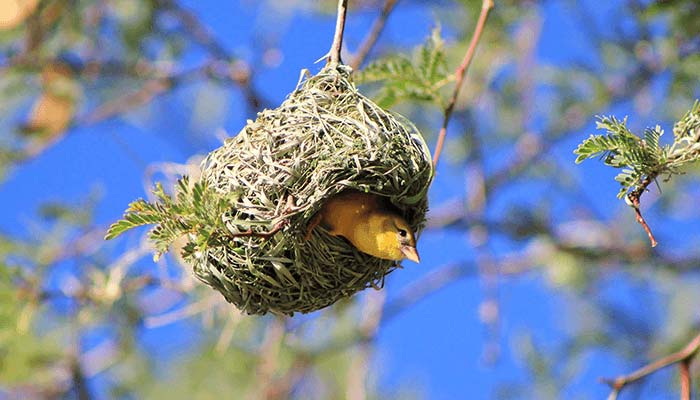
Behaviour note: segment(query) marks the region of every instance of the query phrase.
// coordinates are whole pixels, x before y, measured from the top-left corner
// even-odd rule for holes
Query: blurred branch
[[[103,227],[94,227],[84,232],[79,236],[69,242],[66,246],[62,246],[52,259],[50,259],[49,263],[54,264],[80,256],[85,256],[96,252],[103,243],[104,229]]]
[[[346,399],[351,400],[362,400],[367,399],[367,378],[369,367],[369,361],[371,357],[371,344],[365,341],[360,343],[358,351],[352,352],[352,359],[348,368],[346,383]],[[358,325],[361,332],[364,337],[375,337],[379,328],[386,298],[386,292],[382,291],[376,291],[370,293],[366,298],[366,302],[364,308],[361,312],[361,318]]]
[[[280,366],[278,361],[286,335],[285,328],[285,321],[284,317],[277,317],[267,325],[261,345],[257,352],[257,365],[255,369],[255,375],[257,382],[254,390],[249,393],[250,400],[259,399],[283,399],[288,398],[290,386],[287,380],[274,377]]]
[[[426,229],[435,230],[439,229],[465,232],[475,226],[482,226],[488,230],[514,241],[528,241],[537,236],[550,238],[557,251],[572,255],[591,264],[599,264],[610,268],[613,264],[621,267],[625,265],[643,265],[656,270],[662,269],[682,274],[695,273],[698,268],[700,254],[681,254],[657,252],[640,242],[632,243],[625,241],[622,232],[613,228],[595,242],[589,242],[583,238],[591,239],[591,235],[600,236],[597,232],[584,233],[577,228],[579,235],[572,237],[566,233],[565,227],[574,223],[584,226],[590,223],[605,224],[597,219],[583,219],[556,224],[549,220],[535,215],[518,213],[501,216],[497,219],[482,217],[468,213],[464,206],[468,201],[465,197],[459,197],[441,204],[434,205]],[[507,275],[513,272],[501,271]]]
[[[172,13],[182,24],[184,28],[196,42],[200,44],[216,58],[222,60],[226,60],[230,62],[234,60],[233,56],[213,35],[208,27],[203,24],[193,12],[183,7],[174,0],[158,0],[157,2],[164,10]]]
[[[83,372],[78,358],[76,356],[71,362],[71,372],[73,387],[76,392],[76,396],[78,400],[90,400],[92,397],[87,385],[86,378]]]
[[[252,73],[245,63],[241,61],[230,62],[226,59],[212,59],[197,67],[174,73],[165,68],[156,66],[143,59],[132,63],[94,58],[82,61],[82,65],[74,66],[76,79],[89,80],[101,76],[120,76],[132,78],[136,81],[146,80],[140,83],[137,89],[114,99],[109,99],[86,114],[75,118],[71,115],[64,129],[69,129],[81,124],[93,124],[122,114],[146,104],[176,87],[200,79],[209,79],[228,82],[238,86],[246,100],[247,106],[252,114],[268,103],[252,85]],[[41,71],[41,66],[60,62],[59,59],[40,57],[33,55],[22,54],[0,62],[0,77],[16,69],[34,73]],[[39,147],[33,146],[31,142],[13,152],[8,152],[4,159],[14,164],[25,163],[41,153],[56,140],[51,140]]]
[[[387,302],[380,311],[375,314],[379,320],[377,327],[382,326],[422,300],[452,284],[459,282],[461,279],[476,276],[478,271],[476,265],[472,263],[457,263],[444,266],[434,271],[407,287],[394,299]],[[377,333],[373,324],[360,324],[351,334],[325,344],[316,349],[310,350],[299,349],[300,352],[305,352],[307,357],[312,358],[337,352],[343,351],[350,347],[371,341]],[[501,275],[519,275],[531,271],[532,264],[529,259],[521,257],[503,260],[498,266]]]
[[[136,91],[106,102],[102,104],[81,118],[80,123],[89,124],[93,124],[112,117],[138,107],[151,101],[156,97],[177,85],[182,83],[205,75],[211,67],[210,62],[203,65],[189,70],[166,76],[153,79],[146,82]]]
[[[436,270],[423,277],[403,290],[396,298],[388,302],[384,308],[383,314],[381,317],[382,323],[392,319],[410,307],[434,293],[466,277],[476,276],[476,267],[472,264],[458,263],[460,264],[450,264]]]
[[[234,82],[244,89],[249,106],[256,109],[266,102],[256,92],[252,91],[249,81],[250,77],[248,72],[238,70],[236,65],[218,61],[208,61],[199,66],[179,72],[169,74],[161,71],[153,75],[160,75],[145,82],[136,91],[106,102],[80,118],[79,123],[93,124],[126,112],[152,101],[156,97],[178,86],[204,78],[208,78]]]
[[[681,350],[657,360],[627,375],[620,376],[613,379],[605,378],[601,378],[601,381],[611,386],[612,390],[607,400],[615,400],[626,385],[636,382],[654,373],[659,370],[674,364],[679,364],[681,369],[681,400],[690,400],[691,395],[690,390],[690,386],[689,365],[700,349],[700,334],[698,334]]]
[[[454,89],[450,100],[444,111],[443,123],[439,133],[437,142],[433,157],[434,166],[437,166],[444,144],[446,134],[446,130],[450,119],[457,101],[462,84],[468,68],[472,60],[490,11],[494,6],[494,0],[483,0],[480,14],[472,37],[467,51],[461,64],[455,72],[456,80]]]
[[[149,328],[161,327],[193,316],[209,310],[216,305],[229,304],[224,302],[224,299],[217,293],[213,293],[197,301],[167,313],[156,316],[147,317],[144,322],[145,326]]]
[[[569,134],[583,128],[586,121],[583,119],[571,121],[567,118],[563,118],[537,135],[533,133],[521,136],[518,143],[515,147],[516,153],[508,158],[508,163],[502,167],[497,169],[486,178],[486,190],[488,194],[503,186],[519,174],[540,165],[543,159],[551,155],[550,151],[563,141],[567,139]],[[636,93],[652,78],[651,71],[643,67],[639,67],[625,77],[625,81],[618,86],[606,86],[604,95],[611,97],[606,105],[612,109]],[[585,115],[594,114],[599,106],[592,107],[579,110],[581,103],[575,103],[561,111],[561,114],[566,115],[570,113],[581,113]],[[578,73],[584,73],[594,77],[599,74],[598,70],[585,68],[574,71]],[[567,77],[562,77],[562,81],[566,81]]]
[[[186,32],[198,43],[208,51],[216,62],[235,65],[236,59],[235,55],[228,51],[222,43],[214,37],[209,28],[191,11],[183,7],[174,0],[159,0],[166,11],[170,11],[182,24]],[[233,79],[239,86],[245,96],[251,113],[255,113],[266,103],[259,92],[253,87],[252,71],[246,70],[232,75]]]
[[[371,50],[374,46],[383,30],[387,20],[398,0],[385,0],[379,16],[374,21],[370,30],[363,40],[357,52],[351,61],[350,65],[353,70],[357,70],[362,64]]]
[[[219,335],[219,337],[214,348],[217,354],[221,355],[227,350],[233,340],[236,329],[245,315],[235,308],[232,308],[226,312],[226,321]]]

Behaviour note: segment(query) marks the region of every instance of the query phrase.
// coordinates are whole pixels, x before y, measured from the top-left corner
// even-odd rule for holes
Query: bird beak
[[[408,259],[417,263],[420,263],[420,257],[415,247],[413,246],[403,245],[400,249],[404,256]]]

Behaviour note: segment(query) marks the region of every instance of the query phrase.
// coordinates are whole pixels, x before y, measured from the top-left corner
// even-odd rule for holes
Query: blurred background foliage
[[[629,116],[629,128],[637,132],[659,123],[668,131],[700,95],[700,41],[696,0],[617,0],[603,3],[583,0],[497,0],[451,122],[445,152],[431,196],[430,221],[422,239],[423,264],[393,273],[384,291],[368,291],[329,309],[288,319],[243,316],[196,280],[174,253],[154,263],[143,235],[134,234],[114,243],[102,241],[106,226],[120,216],[128,201],[144,194],[155,178],[172,183],[181,174],[195,175],[198,161],[263,107],[275,107],[294,86],[301,68],[320,68],[311,64],[331,45],[335,0],[204,2],[167,0],[4,0],[0,6],[0,201],[0,397],[19,398],[318,398],[399,398],[450,397],[443,390],[389,372],[382,333],[396,323],[408,338],[420,337],[422,327],[436,324],[436,319],[464,325],[465,314],[478,318],[463,341],[477,341],[490,383],[459,381],[453,385],[478,398],[602,398],[609,389],[596,378],[624,373],[683,346],[700,327],[700,245],[697,166],[646,194],[641,203],[661,245],[651,250],[631,210],[615,198],[614,172],[597,165],[574,166],[573,148],[594,130],[595,114]],[[482,3],[475,0],[401,1],[393,6],[386,29],[357,73],[362,89],[382,103],[410,117],[433,144],[453,82],[452,74],[465,51]],[[384,0],[350,0],[345,59],[350,61],[384,4]],[[623,398],[674,398],[678,389],[677,372],[671,368],[625,390]],[[465,279],[477,287],[478,306],[466,309],[460,301],[443,302],[426,313],[419,304]],[[445,362],[439,370],[425,372],[426,376],[472,376],[471,364],[453,365]],[[547,316],[528,315],[543,299],[551,305]],[[417,313],[423,325],[409,325],[395,317]],[[693,370],[696,392],[700,378],[697,361]],[[403,377],[387,384],[383,375]]]

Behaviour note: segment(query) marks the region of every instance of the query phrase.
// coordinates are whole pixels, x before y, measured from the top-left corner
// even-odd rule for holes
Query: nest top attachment
[[[325,307],[368,287],[381,288],[385,276],[399,265],[394,261],[379,259],[360,252],[343,238],[329,235],[323,228],[314,229],[308,241],[304,238],[309,222],[327,199],[343,190],[352,189],[384,196],[398,208],[416,233],[423,227],[427,210],[427,192],[434,174],[429,151],[421,135],[412,123],[400,115],[384,110],[358,92],[351,80],[349,67],[327,67],[301,83],[277,109],[260,111],[255,121],[249,121],[239,134],[211,153],[202,164],[202,179],[208,188],[228,197],[231,207],[220,217],[226,228],[213,232],[206,247],[189,258],[198,278],[223,294],[227,300],[249,314],[309,312]]]

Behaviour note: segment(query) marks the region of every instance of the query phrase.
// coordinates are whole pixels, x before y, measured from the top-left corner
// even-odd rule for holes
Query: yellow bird
[[[414,234],[411,228],[403,217],[399,215],[398,211],[379,196],[371,194],[367,194],[352,190],[346,190],[333,197],[326,202],[310,226],[309,232],[320,222],[333,236],[342,236],[351,242],[358,250],[378,258],[393,260],[399,260],[406,258],[415,262],[420,262],[420,258],[417,252]]]

